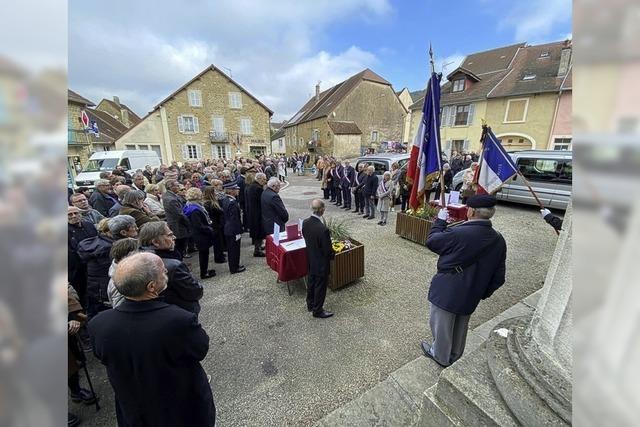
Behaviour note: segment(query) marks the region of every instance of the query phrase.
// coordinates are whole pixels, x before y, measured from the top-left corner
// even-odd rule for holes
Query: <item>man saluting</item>
[[[441,209],[429,233],[427,240],[427,247],[439,255],[436,274],[432,279],[428,296],[430,304],[430,326],[434,340],[432,344],[422,341],[421,346],[425,355],[445,367],[459,359],[463,354],[470,315],[474,312],[481,299],[486,299],[505,282],[506,243],[501,234],[494,230],[490,220],[495,212],[496,199],[489,195],[474,195],[467,200],[468,212],[468,221],[454,228],[447,229],[447,209]]]

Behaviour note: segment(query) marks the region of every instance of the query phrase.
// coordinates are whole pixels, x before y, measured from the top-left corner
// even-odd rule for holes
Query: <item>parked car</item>
[[[394,162],[398,162],[400,169],[407,166],[410,156],[409,154],[388,153],[382,153],[380,154],[375,154],[363,156],[358,158],[353,162],[352,162],[357,170],[360,164],[367,163],[374,166],[376,175],[381,175],[385,172],[391,170],[391,166]]]
[[[509,153],[517,167],[527,180],[544,206],[549,208],[566,209],[572,193],[572,151],[525,150]],[[537,206],[537,202],[519,175],[506,182],[496,194],[496,199]],[[457,191],[461,191],[464,170],[457,173],[452,180],[452,188]]]
[[[75,177],[75,184],[76,188],[81,186],[93,188],[95,182],[99,177],[100,173],[104,171],[113,171],[118,166],[124,166],[125,170],[130,173],[134,172],[138,169],[144,170],[147,164],[153,168],[160,166],[160,160],[156,152],[149,150],[124,150],[122,151],[107,151],[97,152],[92,155],[82,171]]]

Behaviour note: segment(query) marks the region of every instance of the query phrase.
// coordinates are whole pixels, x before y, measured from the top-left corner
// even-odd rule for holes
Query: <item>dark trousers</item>
[[[354,211],[360,211],[361,209],[361,199],[360,201],[361,190],[355,190],[355,192],[353,196],[354,197],[355,207]]]
[[[310,275],[307,276],[307,299],[306,297],[307,307],[314,313],[318,313],[322,312],[326,294],[328,279],[328,275],[324,276]]]
[[[202,245],[198,245],[199,266],[200,270],[200,274],[201,276],[205,276],[206,275],[208,271],[210,246],[205,247],[207,248],[202,247]]]
[[[320,180],[322,180],[323,175],[323,171],[322,169],[318,169],[317,179]]]
[[[336,187],[332,185],[334,184],[329,184],[330,198],[330,202],[335,202],[336,200]]]
[[[232,273],[237,271],[239,267],[240,253],[240,240],[236,240],[235,236],[225,236],[227,245],[228,257],[228,261],[229,269]]]
[[[183,237],[185,238],[176,239],[175,242],[175,250],[180,253],[181,257],[185,257],[183,256],[187,254],[187,249],[189,237]]]
[[[401,193],[400,197],[401,201],[401,211],[405,211],[407,207],[409,196],[408,194]]]
[[[349,187],[342,187],[342,194],[344,203],[344,207],[351,208],[352,201],[351,192],[351,188]]]
[[[342,205],[342,194],[341,187],[337,186],[339,187],[334,187],[335,196],[337,204],[338,205]]]
[[[224,237],[221,230],[214,230],[214,240],[213,244],[214,258],[214,262],[219,263],[225,262],[224,247],[224,243],[223,241]]]
[[[326,200],[330,198],[330,189],[328,187],[323,189],[323,198]]]

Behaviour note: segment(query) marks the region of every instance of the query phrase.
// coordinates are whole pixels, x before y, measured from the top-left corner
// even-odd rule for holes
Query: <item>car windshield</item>
[[[106,158],[104,159],[98,159],[90,160],[83,170],[83,171],[87,172],[91,172],[108,171],[114,170],[118,163],[118,158]]]

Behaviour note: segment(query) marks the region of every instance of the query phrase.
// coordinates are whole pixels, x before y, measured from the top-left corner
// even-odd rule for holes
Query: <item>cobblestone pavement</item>
[[[325,307],[337,314],[332,319],[314,319],[306,310],[304,283],[292,283],[293,295],[289,296],[285,285],[277,283],[275,275],[265,264],[264,258],[252,258],[249,237],[243,236],[241,262],[248,267],[246,273],[231,276],[226,265],[216,265],[217,276],[206,281],[200,320],[210,337],[210,351],[202,366],[212,375],[211,383],[216,403],[218,426],[308,426],[343,404],[358,396],[385,378],[391,372],[421,355],[419,340],[430,337],[426,296],[429,279],[435,271],[437,257],[425,248],[395,235],[395,213],[390,213],[388,225],[384,227],[328,204],[326,216],[346,219],[355,238],[365,244],[365,278],[336,292],[328,291]],[[555,233],[541,218],[537,208],[501,203],[493,223],[506,239],[508,247],[507,283],[488,300],[483,301],[471,319],[470,327],[474,328],[500,313],[542,286],[556,239]],[[80,415],[86,425],[103,426],[116,424],[111,392],[103,367],[93,360],[90,368],[104,408],[96,414],[92,408],[70,403],[70,410]],[[321,195],[318,181],[310,177],[289,176],[290,186],[280,192],[292,220],[308,217],[310,200]],[[190,260],[197,269],[197,256]]]

